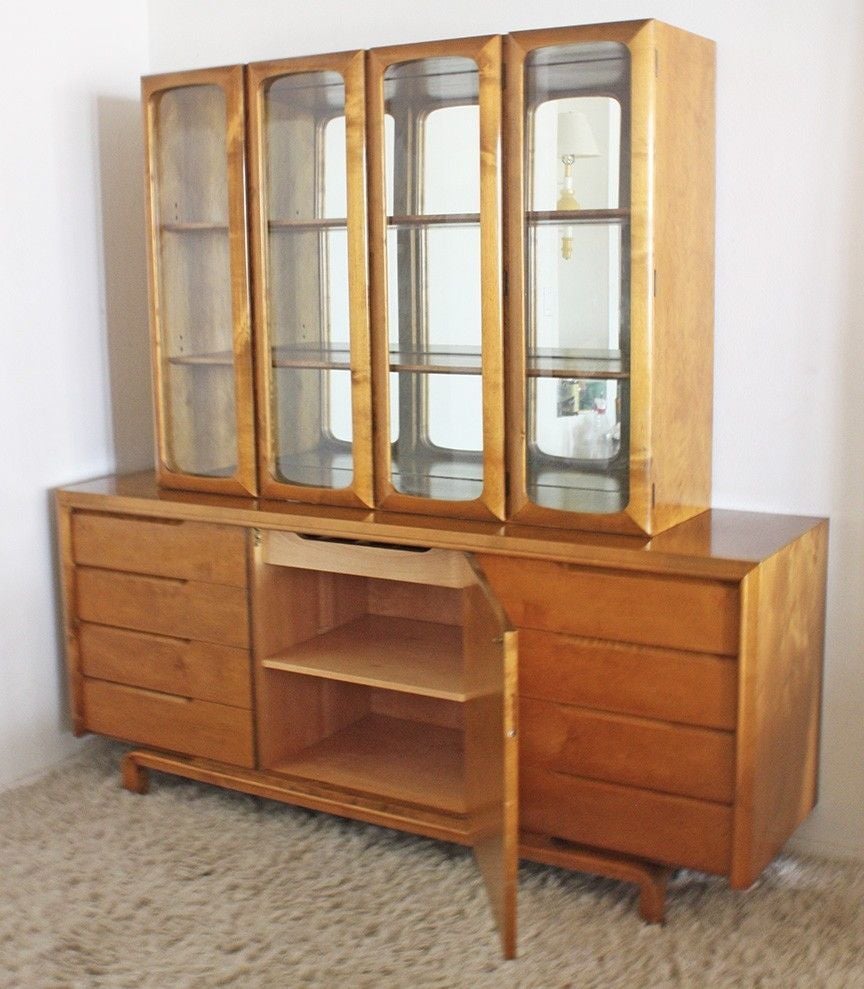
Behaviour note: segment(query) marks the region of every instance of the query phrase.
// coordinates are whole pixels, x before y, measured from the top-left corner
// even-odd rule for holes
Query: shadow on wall
[[[96,102],[104,272],[105,318],[114,454],[118,474],[152,467],[154,462],[153,424],[146,272],[143,142],[140,104],[136,101],[99,96]]]

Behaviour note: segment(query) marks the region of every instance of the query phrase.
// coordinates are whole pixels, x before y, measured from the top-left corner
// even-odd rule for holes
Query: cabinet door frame
[[[255,457],[253,371],[246,229],[244,71],[242,65],[236,65],[142,77],[142,98],[145,139],[145,196],[148,221],[148,274],[158,482],[164,487],[224,494],[253,495],[257,493]],[[170,400],[163,365],[163,333],[164,301],[162,297],[156,161],[158,150],[156,106],[161,95],[176,88],[214,85],[225,93],[226,107],[225,143],[227,160],[228,222],[237,465],[233,474],[225,477],[202,476],[173,469],[170,464],[169,449]]]
[[[636,534],[651,532],[652,502],[650,403],[651,399],[654,253],[652,220],[653,216],[655,51],[652,20],[517,32],[505,38],[505,60],[507,84],[505,124],[507,283],[508,411],[509,517],[514,522]],[[629,502],[621,512],[602,514],[555,510],[530,502],[527,489],[527,375],[525,294],[526,290],[524,152],[524,64],[531,51],[549,46],[594,42],[619,42],[628,48],[631,56],[630,353]]]
[[[501,295],[501,36],[490,36],[371,49],[367,55],[367,88],[369,191],[370,299],[374,393],[375,485],[377,507],[388,510],[462,518],[492,520],[505,518],[503,343]],[[390,446],[388,297],[387,282],[387,233],[384,131],[384,74],[389,67],[402,62],[448,56],[471,58],[478,65],[480,128],[479,166],[480,172],[481,358],[483,417],[483,491],[478,499],[461,501],[427,498],[398,491],[392,483],[392,459]]]
[[[372,410],[367,273],[365,144],[366,140],[364,51],[354,51],[248,64],[247,69],[247,98],[249,109],[249,215],[254,294],[254,311],[258,397],[259,492],[265,497],[348,507],[372,507],[374,503],[372,460]],[[342,75],[345,86],[347,217],[353,475],[351,486],[339,489],[302,485],[277,479],[274,458],[275,425],[272,418],[271,339],[269,328],[270,301],[267,241],[265,122],[264,101],[266,84],[285,75],[332,71]]]

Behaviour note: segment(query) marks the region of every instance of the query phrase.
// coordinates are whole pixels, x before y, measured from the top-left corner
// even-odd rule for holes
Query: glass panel
[[[629,212],[629,50],[617,43],[587,43],[542,48],[528,55],[525,82],[526,307],[527,401],[527,481],[530,499],[547,507],[586,512],[614,512],[625,508],[628,498],[630,217]]]
[[[179,472],[203,476],[231,476],[236,470],[237,456],[233,352],[233,330],[228,223],[228,169],[226,149],[226,96],[216,84],[180,87],[161,94],[155,106],[155,203],[157,212],[159,301],[167,466]]]
[[[349,329],[346,149],[344,79],[337,72],[321,71],[282,76],[269,83],[265,95],[266,213],[268,228],[265,260],[269,287],[268,314],[272,366],[271,387],[274,449],[272,455],[278,479],[288,483],[341,488],[350,486],[353,477]]]
[[[480,229],[479,72],[474,60],[458,57],[438,57],[392,66],[384,76],[385,111],[393,121],[392,137],[385,135],[385,165],[394,187],[388,207],[388,311],[391,381],[392,481],[397,490],[414,495],[452,500],[474,500],[483,494],[482,434]]]
[[[399,406],[391,405],[391,413],[398,426],[398,457],[394,456],[392,470],[394,487],[422,497],[446,500],[474,500],[481,497],[483,488],[480,417],[482,402],[480,377],[462,378],[455,376],[402,371],[390,373],[391,393],[399,396]],[[428,421],[434,421],[438,436],[418,435],[404,424]],[[460,437],[461,446],[436,444],[433,438],[451,439],[457,431]],[[465,408],[454,406],[455,401],[465,401]]]

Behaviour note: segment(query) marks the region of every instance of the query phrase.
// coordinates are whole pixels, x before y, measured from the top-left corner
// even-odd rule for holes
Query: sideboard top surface
[[[758,564],[815,526],[828,524],[821,518],[711,509],[652,538],[583,532],[507,523],[492,523],[312,505],[159,488],[152,470],[128,475],[112,475],[62,487],[57,492],[57,503],[66,507],[285,530],[333,538],[365,540],[555,560],[566,563],[739,581]]]

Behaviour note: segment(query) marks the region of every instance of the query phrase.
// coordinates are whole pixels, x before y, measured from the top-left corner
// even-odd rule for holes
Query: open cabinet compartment
[[[472,846],[484,875],[507,955],[514,948],[516,848],[515,636],[469,556],[457,552],[384,546],[267,532],[256,542],[254,629],[260,768],[299,786],[314,786],[342,804],[346,816],[375,821],[383,807],[398,814],[403,829]]]

